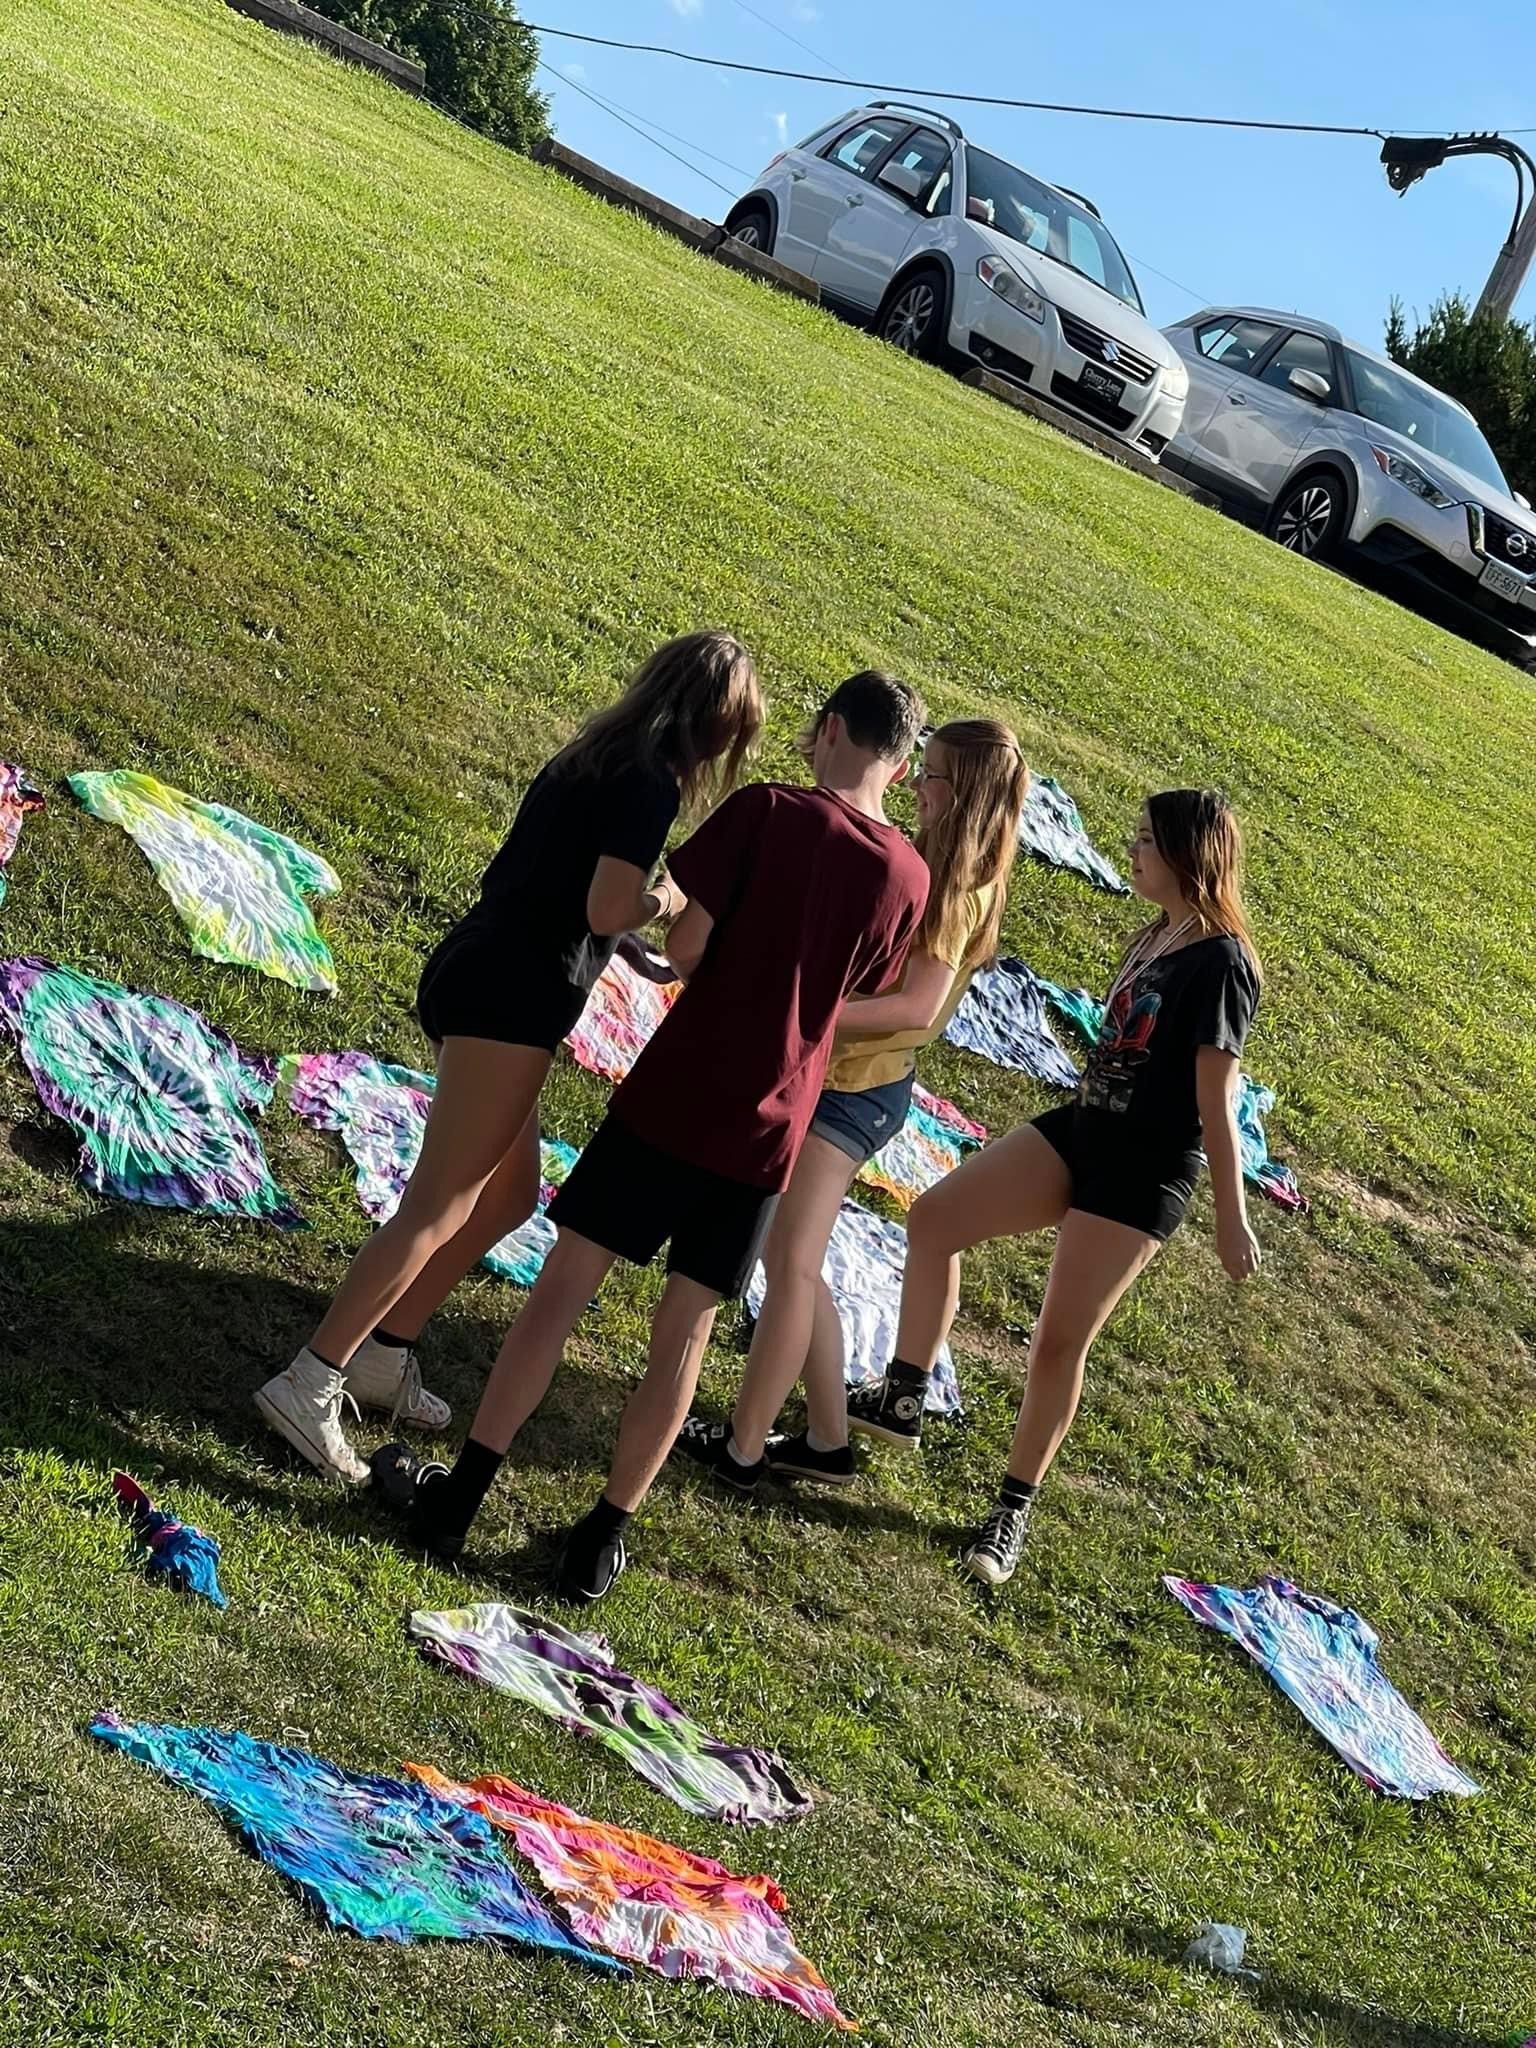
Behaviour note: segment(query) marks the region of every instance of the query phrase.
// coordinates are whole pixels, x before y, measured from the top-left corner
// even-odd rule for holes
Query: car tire
[[[1332,468],[1308,472],[1287,485],[1270,512],[1265,529],[1268,536],[1281,546],[1308,559],[1326,561],[1336,557],[1348,519],[1348,501],[1344,481]]]
[[[745,247],[754,249],[765,255],[772,254],[773,232],[772,221],[768,209],[760,204],[755,203],[744,207],[731,218],[728,230],[731,236]]]
[[[947,350],[948,290],[944,273],[933,266],[910,271],[891,284],[875,318],[875,331],[878,337],[905,353],[933,363],[943,360]]]

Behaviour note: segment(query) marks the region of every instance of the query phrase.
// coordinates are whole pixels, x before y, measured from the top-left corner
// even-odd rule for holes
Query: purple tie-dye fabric
[[[42,793],[16,764],[0,759],[0,901],[4,900],[8,880],[3,870],[15,851],[25,817],[44,808],[45,800]]]
[[[1023,1073],[1063,1090],[1077,1087],[1078,1070],[1053,1033],[1046,1012],[1046,986],[1021,959],[1009,957],[977,973],[944,1035],[948,1043],[980,1055],[1005,1069]]]
[[[987,1129],[966,1117],[954,1105],[916,1085],[903,1127],[859,1172],[858,1179],[888,1192],[903,1208],[909,1208],[919,1196],[958,1166],[967,1151],[986,1143]]]
[[[72,1125],[81,1136],[80,1175],[93,1192],[150,1205],[252,1217],[295,1228],[302,1219],[273,1178],[249,1114],[269,1104],[276,1079],[276,1062],[244,1053],[200,1015],[168,999],[102,982],[41,958],[0,961],[0,1027],[11,1032],[45,1109]]]
[[[426,1655],[524,1701],[575,1732],[588,1734],[621,1756],[642,1777],[688,1811],[733,1823],[767,1823],[798,1817],[810,1811],[810,1799],[794,1785],[784,1764],[771,1753],[724,1743],[705,1731],[664,1695],[618,1668],[605,1639],[580,1636],[501,1603],[485,1603],[460,1610],[412,1613],[407,1630]]]
[[[1232,1637],[1258,1663],[1338,1754],[1374,1791],[1418,1801],[1439,1794],[1474,1796],[1482,1789],[1455,1765],[1423,1722],[1385,1677],[1377,1661],[1379,1638],[1363,1617],[1281,1579],[1267,1578],[1246,1591],[1167,1575],[1163,1585],[1202,1623]]]
[[[240,1732],[165,1724],[131,1724],[105,1713],[91,1723],[91,1734],[145,1763],[209,1803],[334,1926],[363,1936],[407,1943],[424,1938],[489,1939],[553,1950],[607,1973],[626,1977],[629,1971],[571,1934],[522,1884],[484,1817],[414,1781],[350,1772],[302,1749],[257,1740]]]

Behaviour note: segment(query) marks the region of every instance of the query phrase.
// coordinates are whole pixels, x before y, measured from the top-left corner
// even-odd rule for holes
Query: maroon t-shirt
[[[715,919],[704,956],[692,980],[644,1049],[613,1099],[612,1114],[638,1137],[663,1151],[741,1183],[778,1191],[787,1184],[820,1095],[839,1010],[847,996],[880,994],[896,982],[927,902],[927,866],[896,827],[867,817],[830,791],[763,783],[737,792],[713,813],[668,863],[681,888]]]

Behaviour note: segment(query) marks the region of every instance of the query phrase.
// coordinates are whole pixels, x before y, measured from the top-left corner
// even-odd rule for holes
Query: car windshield
[[[1354,388],[1357,412],[1365,419],[1390,430],[1469,473],[1507,497],[1511,492],[1494,454],[1473,419],[1441,395],[1381,363],[1353,351],[1346,351]]]
[[[1123,255],[1103,225],[1088,210],[1011,164],[973,147],[966,148],[967,202],[973,217],[982,217],[994,230],[1079,272],[1137,311],[1143,310],[1138,288]]]

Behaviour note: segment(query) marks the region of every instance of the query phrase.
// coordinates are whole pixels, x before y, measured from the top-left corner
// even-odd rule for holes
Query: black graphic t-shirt
[[[588,992],[614,953],[616,938],[592,933],[587,922],[587,897],[599,858],[608,855],[649,873],[661,853],[681,804],[675,775],[632,762],[600,776],[571,773],[557,757],[542,769],[526,793],[506,839],[483,875],[480,899],[458,928],[505,944],[507,960],[521,960],[524,972],[538,972]]]
[[[1259,1002],[1259,985],[1246,951],[1236,939],[1218,933],[1149,962],[1120,987],[1111,998],[1098,1041],[1087,1060],[1077,1099],[1081,1109],[1115,1119],[1124,1135],[1161,1157],[1198,1152],[1202,1142],[1196,1083],[1197,1053],[1205,1045],[1240,1056]]]

